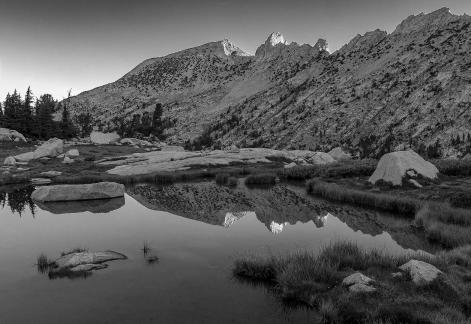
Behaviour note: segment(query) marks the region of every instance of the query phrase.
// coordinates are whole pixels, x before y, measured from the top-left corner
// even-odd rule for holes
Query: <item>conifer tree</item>
[[[163,111],[161,103],[157,103],[153,114],[152,123],[152,134],[159,138],[161,138],[163,131],[162,115]]]

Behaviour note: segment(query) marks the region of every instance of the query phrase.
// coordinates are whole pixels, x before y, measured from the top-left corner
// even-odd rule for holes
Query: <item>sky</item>
[[[378,28],[390,32],[404,19],[410,15],[446,7],[456,14],[471,13],[471,0],[463,0],[288,0],[135,0],[131,1],[117,0],[0,0],[0,101],[4,100],[6,93],[18,89],[23,95],[30,84],[35,96],[48,92],[58,99],[63,99],[71,88],[73,95],[116,80],[147,58],[163,56],[184,49],[226,38],[252,54],[271,32],[280,31],[288,41],[313,44],[320,38],[326,38],[331,50],[337,50],[355,36]]]

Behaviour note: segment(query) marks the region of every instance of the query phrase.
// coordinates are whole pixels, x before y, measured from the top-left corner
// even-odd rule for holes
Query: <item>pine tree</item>
[[[86,137],[90,135],[90,134],[93,129],[93,119],[90,113],[82,113],[80,114],[75,116],[75,123],[78,125],[81,138],[82,137]]]
[[[26,134],[30,135],[33,127],[32,103],[33,101],[33,94],[30,88],[31,87],[28,87],[23,104],[23,106],[19,113],[20,121],[22,124],[22,131]]]
[[[66,103],[63,104],[62,116],[60,125],[62,138],[67,139],[71,139],[69,138],[75,137],[77,132],[74,125],[73,124],[70,119],[70,115],[67,108]]]
[[[141,127],[140,131],[143,135],[148,136],[149,136],[152,130],[152,119],[149,113],[148,111],[144,112],[141,118]]]
[[[52,137],[57,136],[59,132],[58,129],[58,125],[54,122],[53,117],[54,110],[56,103],[52,95],[48,94],[44,94],[37,100],[35,108],[36,112],[36,124],[35,130],[36,136],[42,139],[48,139]]]

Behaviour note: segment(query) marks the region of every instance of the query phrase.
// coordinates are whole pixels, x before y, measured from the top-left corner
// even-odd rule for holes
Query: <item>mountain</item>
[[[259,146],[279,148],[321,149],[325,150],[340,145],[367,155],[375,155],[397,148],[441,145],[449,150],[451,144],[463,147],[471,131],[471,19],[468,15],[458,16],[444,8],[434,12],[407,17],[392,33],[376,30],[357,36],[336,52],[330,54],[325,40],[320,40],[314,45],[290,43],[279,33],[272,33],[252,57],[227,40],[207,44],[163,57],[147,60],[117,81],[68,99],[73,113],[90,111],[102,125],[107,125],[114,116],[127,116],[152,110],[156,102],[164,103],[164,115],[174,123],[167,131],[169,142],[181,143],[205,132],[217,146]]]

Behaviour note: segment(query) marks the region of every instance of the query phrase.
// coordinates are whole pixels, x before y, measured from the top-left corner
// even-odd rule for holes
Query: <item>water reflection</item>
[[[124,206],[125,202],[124,196],[118,198],[106,199],[79,201],[58,202],[54,202],[42,203],[36,202],[37,206],[43,210],[50,212],[54,214],[69,214],[86,212],[97,213],[108,213],[112,211],[116,210]]]
[[[26,187],[4,187],[0,188],[0,204],[4,209],[6,205],[9,207],[12,213],[17,214],[21,217],[27,208],[28,208],[34,218],[35,212],[35,205],[31,198],[31,194],[34,190],[34,186],[28,186]]]

